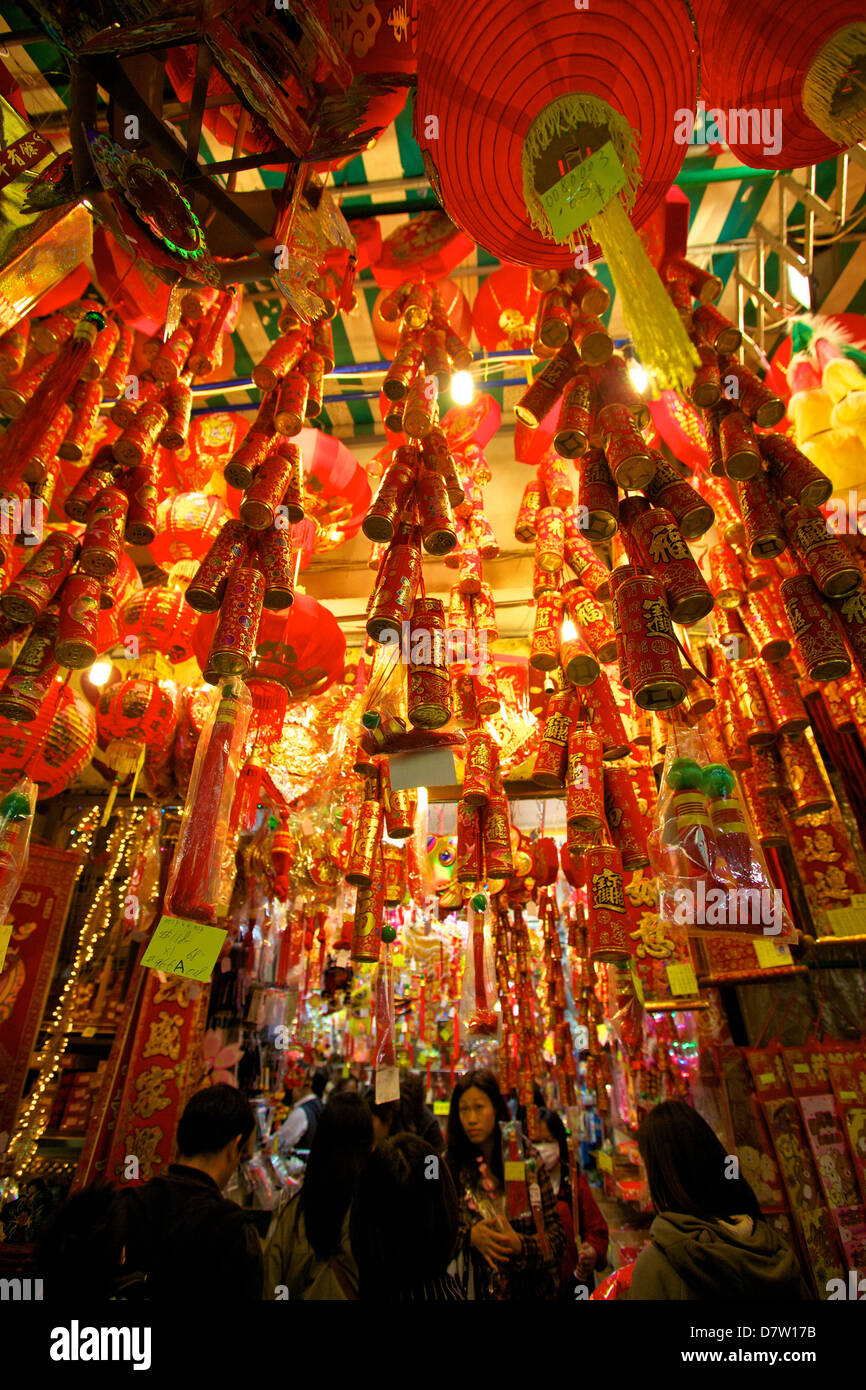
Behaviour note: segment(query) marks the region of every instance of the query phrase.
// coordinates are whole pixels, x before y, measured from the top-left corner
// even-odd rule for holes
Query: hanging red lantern
[[[331,549],[356,535],[369,507],[372,495],[366,473],[353,453],[339,440],[319,430],[305,428],[294,439],[301,449],[305,480],[305,514],[319,524],[315,550],[322,551]]]
[[[221,499],[198,492],[189,492],[165,499],[158,508],[158,534],[148,548],[156,565],[166,568],[180,560],[199,559],[207,552],[228,513],[227,505]]]
[[[274,612],[264,609],[259,626],[255,660],[250,675],[279,682],[288,689],[290,702],[295,703],[322,693],[342,677],[345,659],[345,637],[332,613],[309,595],[297,594],[290,609]],[[194,638],[194,651],[202,671],[206,669],[211,644],[218,622],[219,614],[206,614],[200,619]]]
[[[59,699],[52,691],[34,720],[29,723],[16,723],[0,718],[0,790],[6,790],[25,772],[39,785],[39,799],[55,796],[67,788],[89,762],[96,744],[96,724],[93,710],[67,686],[58,687]]]
[[[100,697],[96,710],[97,731],[101,742],[116,743],[133,743],[146,747],[158,747],[167,742],[173,732],[176,721],[176,689],[170,684],[139,678],[127,678],[105,690]]]
[[[518,266],[503,266],[483,279],[473,305],[472,324],[480,344],[487,351],[515,350],[532,347],[534,327],[540,297],[539,291],[533,287],[530,269]]]
[[[372,267],[374,279],[381,288],[394,288],[407,281],[434,281],[448,275],[475,250],[472,240],[457,226],[446,213],[439,211],[426,211],[418,214],[412,221],[401,224],[384,239],[380,256]]]
[[[119,606],[117,618],[118,641],[126,642],[131,636],[137,640],[137,656],[160,652],[171,665],[181,664],[193,656],[193,637],[199,616],[185,601],[183,593],[178,589],[159,586],[134,594]]]
[[[866,134],[866,107],[862,84],[850,79],[865,51],[862,0],[835,0],[831,6],[817,6],[810,0],[789,0],[782,8],[768,0],[695,0],[694,13],[701,51],[701,75],[706,85],[707,135],[727,144],[736,158],[746,165],[780,170],[813,165],[836,156]]]

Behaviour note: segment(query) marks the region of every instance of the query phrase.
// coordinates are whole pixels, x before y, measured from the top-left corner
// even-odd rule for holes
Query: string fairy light
[[[97,944],[111,925],[111,914],[106,912],[97,918],[104,899],[111,891],[116,873],[122,862],[127,846],[146,812],[139,810],[132,813],[125,828],[121,822],[111,838],[119,841],[110,867],[101,881],[82,925],[76,954],[68,976],[53,1011],[48,1030],[53,1036],[49,1058],[42,1064],[39,1077],[19,1119],[17,1128],[9,1144],[8,1153],[13,1162],[15,1179],[22,1176],[47,1125],[53,1096],[46,1097],[47,1090],[56,1075],[66,1048],[67,1026],[77,984],[83,970],[92,958]],[[81,848],[80,841],[86,840],[88,853],[99,821],[99,809],[93,808],[70,837],[74,848]],[[75,877],[76,887],[84,866],[83,861]]]

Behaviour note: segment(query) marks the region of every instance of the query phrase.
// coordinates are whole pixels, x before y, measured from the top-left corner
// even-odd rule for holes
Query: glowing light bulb
[[[474,383],[471,374],[465,370],[454,373],[451,380],[451,396],[457,405],[464,406],[471,404],[474,396]]]
[[[98,687],[105,685],[111,675],[112,665],[111,661],[97,660],[91,667],[88,673],[88,678],[92,684]]]
[[[642,394],[646,390],[649,378],[645,368],[636,359],[632,359],[629,363],[628,370],[633,384],[638,392]]]
[[[576,626],[570,617],[566,617],[562,624],[561,634],[562,640],[568,642],[575,641],[578,635]]]

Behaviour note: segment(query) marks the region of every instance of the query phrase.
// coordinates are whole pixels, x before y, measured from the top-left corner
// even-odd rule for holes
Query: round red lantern
[[[51,797],[65,790],[90,760],[96,744],[96,724],[93,710],[67,686],[60,688],[58,683],[59,699],[52,691],[34,720],[29,723],[16,723],[0,718],[0,790],[6,790],[25,772],[39,785],[39,799]]]
[[[305,513],[319,525],[315,549],[319,551],[331,549],[356,535],[369,508],[372,494],[366,473],[355,456],[340,440],[315,429],[303,429],[294,439],[301,449],[305,480]]]
[[[97,732],[101,743],[157,747],[166,744],[173,734],[176,722],[176,689],[169,683],[164,684],[152,680],[128,678],[102,692],[96,710]]]
[[[534,327],[540,296],[539,291],[533,287],[530,269],[517,266],[506,266],[493,272],[482,281],[472,309],[472,325],[480,344],[487,351],[529,349],[534,338]]]
[[[322,693],[342,677],[345,660],[345,638],[333,614],[309,595],[297,594],[290,609],[275,612],[263,610],[256,645],[256,656],[250,675],[276,681],[288,688],[290,703],[296,703]],[[205,670],[219,614],[206,614],[201,617],[194,638],[194,650],[201,669]]]
[[[533,142],[545,131],[577,126],[595,111],[604,116],[593,124],[612,138],[620,158],[628,165],[632,140],[639,145],[639,167],[632,167],[630,180],[639,181],[630,220],[639,227],[662,199],[682,164],[686,147],[674,140],[676,110],[693,110],[697,95],[697,49],[687,10],[652,0],[635,0],[629,5],[591,5],[577,11],[572,0],[550,0],[542,12],[520,0],[493,0],[468,6],[460,0],[444,0],[420,7],[415,134],[444,208],[473,240],[503,260],[529,266],[572,266],[575,252],[556,243],[531,224],[523,187],[542,177]],[[557,182],[557,163],[552,163],[546,185]]]
[[[226,503],[220,499],[200,492],[188,492],[164,500],[158,508],[158,534],[148,548],[155,563],[166,569],[179,560],[199,559],[207,552],[228,513]]]
[[[185,601],[183,593],[178,589],[160,586],[144,590],[127,599],[119,608],[117,620],[118,640],[129,646],[127,639],[134,636],[137,643],[137,656],[158,652],[172,665],[183,663],[193,656],[193,638],[199,615]]]
[[[380,256],[371,267],[375,281],[381,288],[395,288],[407,281],[434,281],[446,276],[475,250],[472,240],[460,230],[446,213],[438,211],[424,211],[411,221],[401,224],[384,239]]]
[[[452,452],[460,453],[472,442],[482,450],[496,433],[501,423],[501,408],[495,398],[487,393],[479,393],[469,406],[454,406],[446,412],[441,422],[441,426],[448,439]]]

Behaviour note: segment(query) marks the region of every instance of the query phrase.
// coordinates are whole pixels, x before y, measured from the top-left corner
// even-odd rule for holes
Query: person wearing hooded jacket
[[[637,1142],[646,1171],[651,1201],[656,1213],[650,1229],[651,1242],[641,1252],[634,1267],[629,1298],[634,1301],[695,1300],[803,1301],[812,1297],[795,1254],[763,1215],[754,1192],[707,1122],[684,1101],[669,1101],[658,1104],[642,1121]]]

